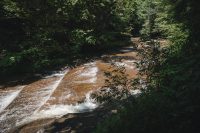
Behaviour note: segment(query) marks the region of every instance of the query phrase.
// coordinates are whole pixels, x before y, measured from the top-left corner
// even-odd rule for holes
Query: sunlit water
[[[8,132],[24,124],[41,119],[61,117],[69,113],[78,113],[90,111],[98,107],[98,103],[97,103],[92,99],[90,97],[91,92],[92,92],[103,86],[105,77],[104,76],[104,71],[108,70],[110,66],[110,62],[105,62],[101,60],[96,60],[96,61],[82,65],[73,69],[68,69],[48,75],[41,79],[30,84],[23,86],[10,87],[0,90],[0,132],[3,133]],[[122,59],[124,60],[114,62],[116,65],[123,66],[126,68],[128,74],[132,77],[136,75],[136,69],[134,64],[134,60],[130,59]],[[125,50],[121,50],[125,53],[116,54],[111,56],[119,56],[123,57],[130,56],[136,54],[131,51]],[[138,93],[137,91],[134,91],[133,94]]]
[[[18,90],[3,91],[1,92],[0,101],[1,105],[0,103],[0,113],[15,99],[21,91],[23,89],[23,85],[21,88],[20,86]]]

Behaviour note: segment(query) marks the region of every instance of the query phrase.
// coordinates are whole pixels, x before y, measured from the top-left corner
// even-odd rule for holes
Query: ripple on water
[[[37,112],[40,108],[40,107],[44,105],[46,101],[47,101],[58,86],[62,80],[67,71],[64,71],[62,75],[59,76],[58,80],[50,82],[50,85],[43,87],[42,87],[45,82],[45,84],[50,80],[46,79],[42,79],[40,83],[40,81],[26,86],[23,90],[19,90],[14,93],[14,92],[10,95],[9,99],[13,99],[11,104],[10,104],[8,109],[3,111],[0,118],[0,126],[1,130],[0,132],[8,132],[9,130],[18,126],[17,123],[19,123],[28,117],[35,113],[33,112],[35,111]]]
[[[93,77],[97,75],[98,69],[97,67],[94,67],[87,69],[83,72],[79,75],[81,76],[90,77]]]
[[[0,97],[0,113],[15,99],[19,94],[24,87],[25,86],[21,86],[20,88],[19,86],[17,90],[12,90],[1,92]]]
[[[98,71],[98,67],[97,67],[95,62],[91,63],[89,63],[84,65],[84,69],[81,71],[79,71],[79,76],[77,76],[81,79],[77,80],[73,81],[73,82],[78,84],[87,83],[95,83],[97,80],[97,74],[99,70]]]
[[[102,69],[99,65],[98,61],[94,62],[88,63],[76,68],[71,71],[66,75],[66,72],[58,72],[54,73],[49,76],[45,76],[42,80],[45,80],[45,82],[41,82],[34,84],[29,85],[22,91],[18,90],[13,92],[11,91],[6,95],[0,95],[0,102],[8,101],[0,105],[0,111],[4,110],[12,101],[13,106],[12,106],[7,110],[0,114],[0,119],[1,123],[5,123],[8,124],[5,128],[10,128],[22,125],[36,120],[41,119],[60,117],[69,113],[78,113],[90,111],[98,107],[98,103],[89,97],[91,93],[87,93],[97,84],[97,79],[99,83],[99,75],[102,74],[102,70],[108,68],[103,65]],[[86,93],[86,98],[84,102],[80,103],[73,104],[69,103],[65,103],[68,99],[79,93],[79,95],[84,97]],[[123,65],[130,70],[134,65],[132,66],[133,61],[125,60],[123,63],[115,62],[119,65]],[[140,91],[133,91],[132,94],[136,94]],[[49,78],[53,78],[53,80],[46,82]],[[13,100],[18,102],[13,102]],[[86,87],[84,88],[85,83]],[[20,96],[17,95],[20,93]],[[23,100],[23,102],[20,101]],[[26,90],[28,91],[23,91]],[[10,122],[13,121],[15,122]],[[8,129],[4,130],[5,131]]]
[[[90,97],[91,93],[92,92],[90,92],[86,94],[86,98],[84,102],[82,103],[78,103],[74,105],[62,105],[64,104],[56,105],[52,105],[47,108],[36,112],[31,116],[27,118],[26,118],[22,121],[17,123],[17,125],[20,125],[25,124],[31,122],[35,120],[49,118],[61,117],[69,113],[80,113],[89,111],[93,110],[98,107],[98,103],[93,99]]]

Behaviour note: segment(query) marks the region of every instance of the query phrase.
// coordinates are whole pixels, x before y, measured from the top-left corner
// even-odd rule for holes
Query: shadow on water
[[[90,60],[83,60],[82,63],[74,65],[72,69],[68,69],[67,75],[62,73],[68,68],[59,69],[61,71],[52,71],[48,73],[44,74],[35,74],[32,76],[27,75],[26,77],[21,76],[17,80],[13,80],[13,82],[9,82],[6,86],[17,84],[17,86],[21,84],[25,84],[27,88],[24,88],[20,94],[8,107],[8,115],[6,114],[2,123],[7,122],[1,126],[6,130],[11,128],[11,124],[17,122],[19,126],[22,125],[18,129],[23,132],[29,131],[33,132],[32,130],[36,131],[43,130],[44,126],[47,132],[53,132],[58,130],[67,131],[69,127],[71,131],[72,130],[77,130],[81,132],[88,132],[92,131],[95,126],[96,128],[97,121],[101,121],[105,114],[109,113],[111,111],[100,110],[102,109],[92,112],[80,113],[82,109],[86,107],[93,108],[93,104],[91,105],[91,100],[84,100],[84,102],[78,103],[78,102],[88,98],[86,94],[91,91],[96,90],[104,84],[104,77],[103,72],[108,70],[111,63],[116,63],[116,64],[125,66],[127,70],[127,74],[131,77],[135,76],[137,73],[133,64],[137,59],[135,60],[137,52],[135,47],[132,42],[132,45],[122,46],[124,47],[112,49],[104,54],[96,56],[91,56]],[[9,87],[2,91],[3,97],[11,95],[5,91],[14,89]],[[77,114],[70,114],[58,119],[57,118],[58,115],[64,115],[68,113],[79,113]],[[53,121],[53,126],[48,127]],[[10,130],[15,130],[17,127],[12,127],[14,128]],[[45,119],[53,117],[55,119]],[[24,125],[26,122],[31,124]],[[90,63],[83,64],[88,61]],[[38,79],[42,78],[42,80]]]
[[[131,40],[131,38],[127,39],[122,42],[116,42],[120,44],[115,47],[103,48],[101,49],[89,50],[89,52],[83,52],[83,53],[79,58],[75,59],[69,63],[64,64],[56,67],[56,68],[49,70],[39,73],[32,73],[18,74],[10,76],[0,76],[0,89],[4,89],[8,87],[12,87],[18,85],[26,85],[32,83],[41,79],[46,75],[48,75],[52,73],[52,72],[61,71],[64,67],[68,66],[69,68],[73,68],[81,65],[85,63],[101,59],[106,62],[106,57],[109,55],[122,54],[130,51],[134,51],[136,50],[136,46],[134,44]],[[124,59],[135,59],[132,57],[128,57],[130,56],[125,57],[117,56],[112,56],[111,59],[115,59],[119,60]],[[122,49],[123,47],[123,51]]]
[[[43,132],[53,133],[58,132],[68,132],[85,133],[89,133],[93,131],[97,127],[98,123],[102,122],[103,120],[111,115],[115,115],[116,113],[115,107],[113,106],[104,105],[90,112],[80,113],[72,114],[68,114],[64,116],[61,118],[54,120],[49,119],[37,121],[37,122],[41,123],[36,127],[38,128],[33,127],[29,127],[30,123],[28,125],[24,125],[18,128],[15,132],[19,132],[19,131],[23,132],[35,130],[36,132],[43,127]],[[36,125],[35,121],[34,123],[33,121],[32,125]],[[45,126],[43,126],[47,123],[49,123]]]

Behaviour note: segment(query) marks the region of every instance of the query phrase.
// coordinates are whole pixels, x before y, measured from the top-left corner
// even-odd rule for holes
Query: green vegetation
[[[142,88],[142,93],[136,97],[129,99],[126,105],[122,108],[118,114],[106,120],[98,126],[95,132],[100,133],[175,133],[179,132],[196,133],[200,132],[200,126],[199,122],[200,118],[200,87],[200,83],[199,79],[200,71],[200,10],[199,6],[200,2],[196,0],[176,0],[172,1],[166,0],[61,0],[0,0],[0,75],[16,74],[38,72],[57,67],[63,64],[70,63],[76,59],[81,58],[86,54],[97,53],[111,48],[120,46],[120,42],[128,41],[125,33],[130,33],[135,36],[141,36],[141,38],[149,47],[140,50],[139,54],[143,60],[137,65],[140,69],[140,78],[145,77],[146,88]],[[111,88],[111,92],[105,92],[104,96],[99,96],[100,100],[108,100],[112,103],[114,100],[108,95],[113,95],[116,99],[125,101],[124,96],[127,93],[123,89],[118,91],[118,86],[126,88],[128,82],[123,74],[123,67],[106,74],[111,80],[107,80],[107,87]],[[169,47],[165,48],[161,48],[155,39],[162,38],[169,40]],[[137,78],[134,82],[134,86],[128,86],[128,88],[141,88]],[[120,72],[123,76],[118,75],[114,72]],[[117,78],[117,80],[112,80],[113,78]],[[119,96],[120,92],[123,95]]]
[[[42,71],[59,66],[59,65],[69,63],[78,58],[83,58],[84,54],[92,53],[96,53],[96,51],[103,51],[107,49],[121,45],[118,41],[126,41],[129,37],[122,33],[127,31],[127,27],[125,23],[128,23],[130,11],[121,9],[121,2],[128,7],[128,3],[123,1],[117,2],[113,0],[62,0],[64,1],[56,0],[1,0],[0,5],[0,70],[0,74],[2,75],[26,73]]]
[[[156,42],[152,41],[146,43],[150,48],[138,54],[143,57],[141,62],[138,65],[140,69],[140,76],[146,75],[146,87],[143,91],[143,93],[136,97],[127,105],[116,115],[108,119],[102,124],[100,124],[95,132],[100,133],[143,133],[177,133],[181,132],[194,133],[200,132],[200,125],[199,123],[200,117],[199,113],[200,109],[199,97],[200,93],[199,74],[200,62],[199,64],[200,56],[200,41],[199,37],[200,17],[199,13],[200,9],[198,8],[199,2],[194,0],[181,0],[173,2],[165,1],[160,1],[159,6],[160,8],[155,15],[154,22],[152,26],[149,23],[146,30],[145,26],[141,31],[149,31],[149,27],[152,27],[151,32],[157,31],[170,41],[170,47],[163,49],[159,48]],[[154,36],[143,34],[145,40]]]

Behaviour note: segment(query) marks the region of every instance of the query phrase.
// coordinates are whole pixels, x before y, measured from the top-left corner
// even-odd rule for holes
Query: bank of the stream
[[[73,68],[66,68],[59,72],[55,73],[51,75],[47,75],[37,80],[30,82],[26,83],[22,83],[18,82],[18,84],[10,86],[6,86],[2,88],[0,92],[1,104],[0,108],[1,122],[0,127],[2,132],[6,132],[11,131],[16,132],[17,128],[21,132],[27,132],[43,130],[47,126],[49,126],[49,123],[56,122],[57,118],[69,113],[74,113],[87,112],[92,110],[98,107],[98,103],[97,103],[90,98],[90,93],[97,90],[103,86],[105,81],[104,72],[109,70],[112,63],[122,66],[126,67],[126,72],[129,76],[130,79],[136,76],[137,72],[134,62],[138,60],[136,56],[137,52],[133,43],[131,46],[126,47],[113,51],[108,54],[102,56],[102,57],[87,63],[84,63]],[[76,125],[77,120],[83,120],[84,126],[83,130],[88,130],[90,125],[94,128],[98,121],[94,122],[96,118],[100,119],[100,116],[94,116],[98,112],[103,115],[106,111],[109,115],[109,110],[100,112],[105,109],[103,108],[94,112],[83,114],[74,115],[74,120],[70,121]],[[88,123],[83,118],[88,115],[93,117],[87,117],[92,121]],[[66,115],[66,121],[68,121],[68,117],[72,115]],[[81,127],[76,129],[81,131],[82,129]],[[84,125],[89,124],[88,127]],[[56,128],[57,131],[60,128]],[[70,126],[74,127],[73,124]]]
[[[124,36],[122,40],[114,41],[116,42],[111,42],[110,41],[111,45],[99,47],[95,46],[89,48],[89,47],[81,52],[78,56],[74,56],[74,58],[68,57],[67,58],[66,54],[61,63],[56,63],[56,65],[51,64],[50,67],[45,67],[40,70],[34,71],[36,70],[22,71],[20,70],[21,68],[18,69],[16,66],[14,66],[15,72],[8,73],[0,74],[0,86],[14,86],[17,84],[25,84],[36,81],[40,79],[46,75],[48,75],[61,71],[67,67],[69,68],[73,68],[81,65],[85,63],[94,61],[95,60],[101,59],[102,55],[111,54],[113,54],[120,50],[122,48],[126,46],[130,46],[132,44],[131,35],[129,34],[125,34],[122,36]],[[25,67],[32,67],[30,66],[22,66]]]

